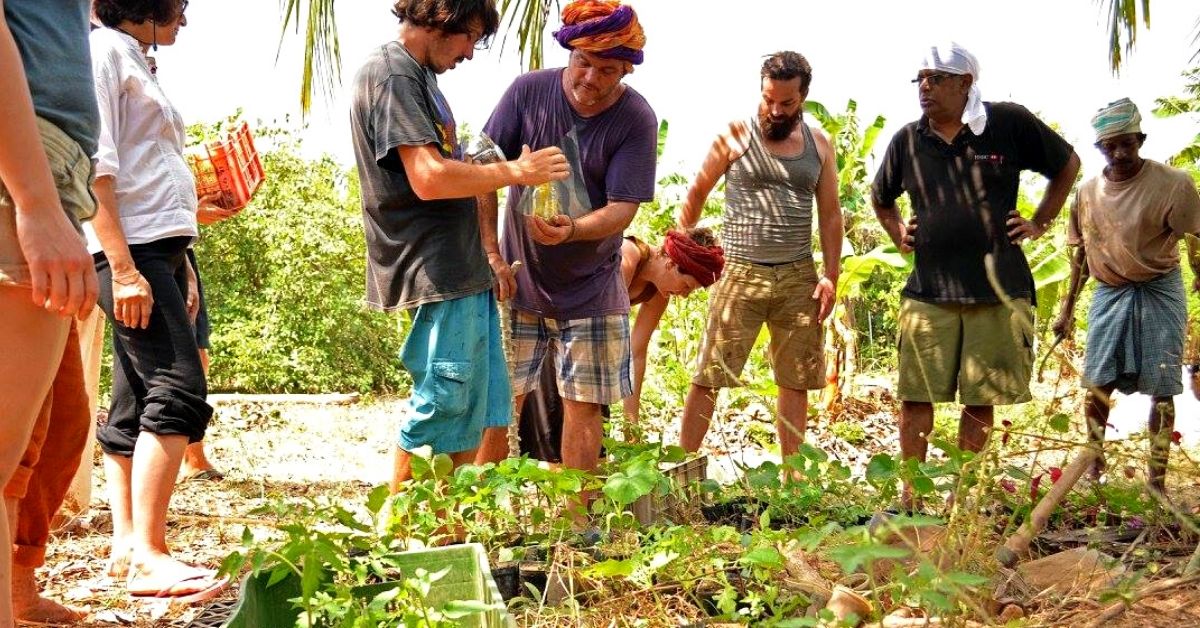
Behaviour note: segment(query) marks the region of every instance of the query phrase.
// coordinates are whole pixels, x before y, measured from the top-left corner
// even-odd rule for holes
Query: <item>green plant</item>
[[[289,130],[263,128],[258,131],[259,146],[272,146],[262,156],[266,179],[252,203],[235,218],[204,228],[196,250],[205,287],[212,332],[210,390],[259,392],[398,391],[405,383],[398,359],[405,319],[366,311],[362,305],[366,255],[356,180],[329,157],[310,159],[300,156],[298,141]],[[191,130],[194,141],[211,135],[223,122],[194,126]]]

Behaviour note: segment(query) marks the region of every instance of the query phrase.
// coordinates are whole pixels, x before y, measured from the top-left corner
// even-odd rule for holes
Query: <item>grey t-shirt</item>
[[[366,303],[373,308],[388,311],[413,308],[425,304],[473,295],[491,289],[493,278],[482,248],[474,197],[426,201],[419,198],[412,189],[396,148],[434,144],[445,159],[462,159],[452,112],[438,87],[435,74],[418,63],[398,41],[386,43],[373,51],[355,77],[351,118],[352,136],[360,181],[368,257]]]
[[[96,151],[99,120],[93,82],[89,40],[90,0],[4,0],[4,16],[21,56],[36,114],[50,122],[80,144],[86,155],[94,155]]]

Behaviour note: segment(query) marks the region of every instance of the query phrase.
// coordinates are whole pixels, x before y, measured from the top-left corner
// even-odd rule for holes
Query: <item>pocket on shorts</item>
[[[82,147],[58,127],[39,117],[37,123],[45,154],[64,210],[78,227],[79,223],[91,219],[96,213],[98,205],[91,187],[93,168],[90,157],[84,153]]]
[[[465,414],[469,406],[470,396],[470,385],[473,368],[472,362],[460,361],[433,361],[431,365],[432,380],[432,386],[434,394],[434,404],[439,412],[456,416]]]

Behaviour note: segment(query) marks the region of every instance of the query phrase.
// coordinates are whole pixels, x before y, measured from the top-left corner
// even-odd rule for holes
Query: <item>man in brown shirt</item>
[[[1187,304],[1179,264],[1179,241],[1187,234],[1200,234],[1200,197],[1189,174],[1138,155],[1146,136],[1140,130],[1140,115],[1132,102],[1122,98],[1099,111],[1091,122],[1098,133],[1096,145],[1108,162],[1102,174],[1085,182],[1077,193],[1068,228],[1068,244],[1076,246],[1069,291],[1053,331],[1064,337],[1074,330],[1074,309],[1078,294],[1090,275],[1099,281],[1090,308],[1083,383],[1087,390],[1085,407],[1090,439],[1102,443],[1113,391],[1140,392],[1154,398],[1148,425],[1152,439],[1148,478],[1152,489],[1162,493],[1174,421],[1173,397],[1183,391],[1181,371]],[[1092,473],[1098,477],[1103,465],[1099,461]]]

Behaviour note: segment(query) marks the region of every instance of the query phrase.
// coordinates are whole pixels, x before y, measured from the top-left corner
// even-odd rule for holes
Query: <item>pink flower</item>
[[[1016,484],[1010,479],[1006,478],[1000,480],[999,484],[1006,492],[1011,493],[1016,493]]]
[[[1057,483],[1062,476],[1062,472],[1061,468],[1057,467],[1050,467],[1049,470],[1050,476],[1052,483]]]
[[[1002,421],[1002,425],[1004,428],[1004,433],[1002,437],[1002,445],[1007,445],[1010,437],[1010,430],[1012,426],[1012,422],[1006,419]]]
[[[1032,500],[1036,500],[1038,497],[1038,489],[1040,485],[1042,478],[1044,474],[1040,474],[1032,479],[1030,487],[1030,495]]]
[[[1182,435],[1179,431],[1173,431],[1171,435],[1171,440],[1174,444],[1178,445],[1181,443]]]

